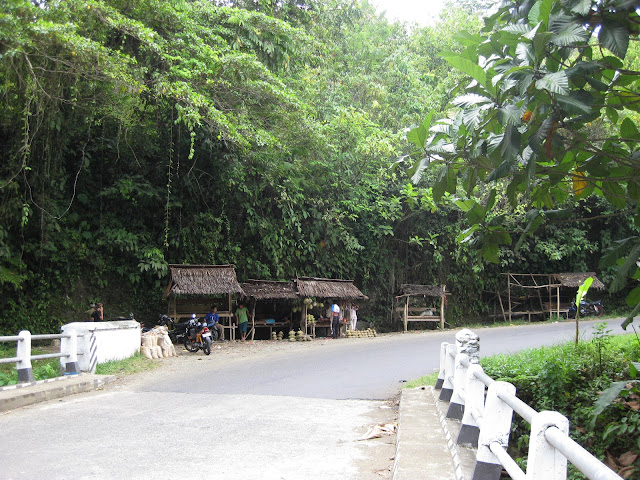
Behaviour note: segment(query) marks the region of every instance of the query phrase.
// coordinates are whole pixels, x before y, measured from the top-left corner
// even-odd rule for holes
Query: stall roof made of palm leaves
[[[328,279],[324,278],[304,277],[300,277],[295,280],[296,287],[298,295],[304,297],[313,297],[351,300],[358,299],[369,299],[353,284],[353,280]]]
[[[406,284],[402,284],[399,292],[398,296],[414,296],[421,295],[435,297],[440,297],[446,294],[446,290],[444,285],[428,285]]]
[[[178,296],[189,295],[200,295],[209,296],[234,293],[243,294],[243,290],[237,280],[236,273],[233,265],[176,265],[174,264],[169,266],[171,275],[169,283],[165,292],[165,298],[174,295]]]
[[[255,280],[249,280],[241,285],[242,289],[247,297],[252,297],[258,300],[270,300],[293,299],[297,298],[294,281]]]

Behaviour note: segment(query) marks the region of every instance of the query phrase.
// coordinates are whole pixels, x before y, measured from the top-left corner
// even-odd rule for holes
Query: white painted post
[[[477,364],[472,364],[467,368],[465,383],[465,408],[461,423],[461,427],[458,434],[457,440],[457,444],[478,448],[478,440],[480,429],[473,415],[474,412],[479,415],[483,415],[485,394],[485,385],[474,373],[483,373],[482,367]]]
[[[546,411],[534,414],[531,424],[531,431],[527,467],[527,480],[566,480],[567,474],[567,461],[566,457],[553,447],[547,440],[545,436],[545,431],[550,427],[556,427],[563,433],[568,435],[569,429],[569,420],[558,412]]]
[[[455,368],[455,364],[456,346],[452,344],[448,344],[446,348],[445,363],[444,382],[440,393],[439,400],[449,402],[451,398],[453,392],[453,388],[452,377],[454,374]]]
[[[34,380],[31,361],[31,333],[25,330],[21,330],[18,335],[20,338],[17,344],[16,357],[20,359],[16,363],[16,367],[18,376],[18,382],[24,383],[29,382],[33,382]]]
[[[439,391],[442,387],[444,382],[445,369],[446,355],[446,348],[449,344],[446,342],[442,342],[440,346],[440,357],[439,374],[436,382],[435,389]]]
[[[464,353],[458,353],[455,358],[453,390],[446,416],[446,418],[461,420],[465,409],[465,381],[467,369],[469,362],[468,356]]]
[[[67,329],[64,333],[68,334],[69,338],[63,337],[61,339],[61,353],[66,353],[68,356],[60,358],[61,371],[63,375],[69,375],[78,374],[80,370],[77,353],[78,339],[76,329]]]
[[[515,386],[506,382],[494,382],[489,386],[483,414],[478,442],[478,449],[475,467],[472,480],[499,480],[502,469],[502,464],[489,448],[492,443],[496,442],[507,449],[513,412],[511,407],[498,398],[498,392],[503,396],[510,395],[515,395]]]

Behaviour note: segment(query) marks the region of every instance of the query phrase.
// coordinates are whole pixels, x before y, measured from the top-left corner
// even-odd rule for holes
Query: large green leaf
[[[620,134],[623,141],[627,141],[631,144],[634,144],[638,141],[640,141],[640,133],[635,123],[627,116],[622,122],[620,129]]]
[[[614,382],[605,390],[601,394],[594,404],[594,406],[591,414],[592,418],[589,425],[591,429],[593,429],[598,416],[603,412],[605,408],[613,403],[617,399],[619,395],[629,382],[627,381],[621,381],[619,382]]]
[[[558,71],[560,72],[549,73],[545,75],[536,82],[536,87],[540,89],[548,90],[550,92],[565,95],[569,95],[569,81],[567,76],[564,71]]]
[[[475,80],[487,90],[491,95],[495,94],[495,87],[488,81],[486,71],[477,64],[466,58],[458,55],[446,54],[442,56],[448,63],[462,72]]]
[[[563,47],[578,44],[584,41],[589,37],[585,29],[581,24],[571,23],[559,32],[553,35],[550,42]]]
[[[598,34],[598,38],[601,44],[615,55],[621,58],[625,57],[629,44],[629,32],[625,25],[615,22],[604,21],[600,26],[600,30]]]

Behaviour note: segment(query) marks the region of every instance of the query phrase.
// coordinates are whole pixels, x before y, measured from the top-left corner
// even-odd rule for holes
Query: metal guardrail
[[[440,399],[449,402],[447,417],[462,421],[456,443],[478,448],[473,480],[499,480],[503,467],[514,480],[566,480],[568,460],[590,480],[610,480],[622,478],[568,436],[569,420],[558,412],[544,411],[539,413],[515,395],[515,386],[507,382],[496,381],[487,375],[478,363],[479,339],[472,331],[465,329],[456,334],[456,344],[441,343],[440,370],[435,388],[440,390]],[[507,449],[514,411],[531,425],[526,474],[509,455]]]
[[[75,374],[79,373],[77,356],[82,354],[77,352],[77,340],[84,334],[78,334],[72,329],[69,333],[55,334],[42,334],[32,335],[29,331],[23,330],[16,336],[0,336],[0,342],[17,342],[16,351],[16,356],[8,358],[0,358],[0,364],[15,363],[18,374],[18,382],[22,383],[34,381],[31,360],[38,360],[56,358],[67,358],[64,367],[61,366],[61,374]],[[31,355],[31,344],[32,340],[49,340],[52,339],[61,339],[59,353],[55,353],[35,355]]]

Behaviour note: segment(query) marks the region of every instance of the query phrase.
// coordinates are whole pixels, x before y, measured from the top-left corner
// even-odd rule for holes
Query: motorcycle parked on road
[[[589,302],[583,299],[580,303],[580,317],[593,316],[601,317],[604,313],[604,306],[602,300],[592,301],[594,302]],[[569,307],[567,315],[568,318],[575,318],[577,309],[575,302]]]
[[[176,323],[173,318],[166,315],[160,315],[160,320],[159,318],[158,324],[167,327],[169,337],[174,344],[183,343],[187,328],[189,324],[189,320],[182,322]]]
[[[187,350],[191,352],[197,352],[200,348],[208,356],[211,352],[212,337],[206,323],[198,321],[194,314],[193,318],[189,320],[186,333],[184,339],[184,345]]]

